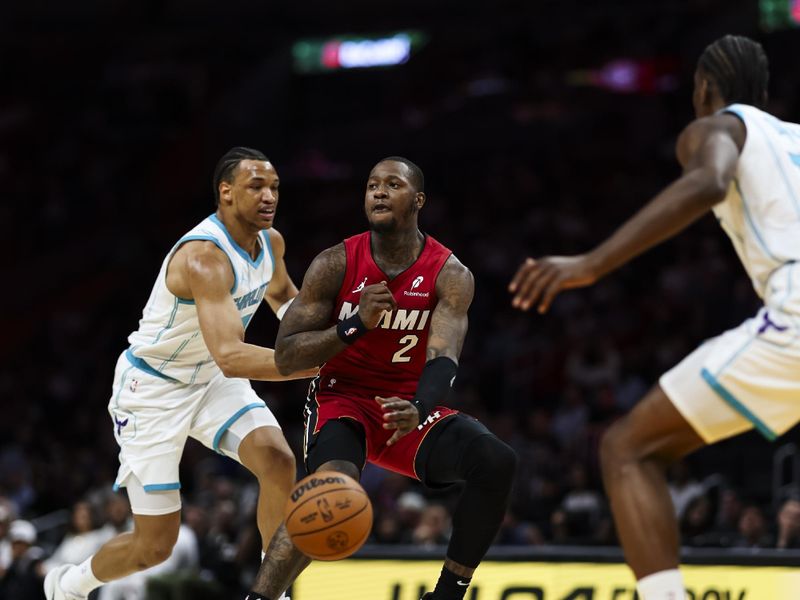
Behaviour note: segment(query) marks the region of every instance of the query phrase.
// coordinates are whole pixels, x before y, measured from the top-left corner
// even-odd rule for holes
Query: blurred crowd
[[[119,34],[125,42],[100,54],[91,42],[109,33],[102,27],[54,35],[46,26],[7,34],[8,54],[28,58],[7,63],[0,95],[0,180],[8,200],[0,205],[5,276],[20,293],[3,295],[0,355],[0,598],[37,598],[40,574],[52,564],[81,561],[112,535],[131,527],[125,497],[112,493],[117,451],[106,409],[114,364],[136,324],[164,254],[179,236],[212,211],[211,172],[216,159],[231,145],[255,146],[271,157],[283,181],[276,225],[287,241],[287,266],[297,284],[316,253],[363,229],[362,191],[370,166],[386,155],[405,154],[425,170],[428,196],[421,225],[456,253],[476,276],[476,295],[452,405],[477,417],[517,451],[521,459],[511,506],[497,542],[510,545],[610,545],[616,540],[599,477],[597,451],[603,430],[638,401],[657,377],[702,341],[756,313],[757,300],[723,233],[711,217],[590,289],[562,295],[546,317],[513,312],[505,287],[524,256],[586,251],[679,172],[671,151],[676,135],[691,117],[691,75],[698,50],[722,32],[754,33],[748,17],[721,0],[688,3],[659,0],[630,10],[568,14],[556,11],[551,21],[539,19],[532,4],[515,18],[497,13],[482,20],[429,10],[430,44],[407,64],[395,69],[308,76],[291,74],[288,32],[213,41],[191,28],[126,29]],[[693,455],[670,472],[670,486],[685,545],[709,547],[799,548],[800,500],[790,473],[776,482],[772,461],[776,448],[800,440],[796,429],[772,446],[753,433]],[[184,526],[176,555],[161,571],[100,592],[101,600],[150,597],[167,599],[177,577],[201,583],[196,596],[245,588],[258,566],[260,546],[254,516],[256,484],[242,468],[191,442],[183,457]],[[429,493],[413,482],[368,466],[363,479],[376,511],[372,543],[426,546],[446,543],[455,489]],[[785,119],[800,120],[800,88],[789,74],[800,44],[796,37],[774,34],[763,40],[773,65],[772,110]],[[623,95],[594,85],[591,73],[620,58],[659,59],[668,71],[663,87],[634,86]],[[305,383],[256,384],[299,456]],[[248,328],[248,340],[271,346],[278,323],[264,308]]]

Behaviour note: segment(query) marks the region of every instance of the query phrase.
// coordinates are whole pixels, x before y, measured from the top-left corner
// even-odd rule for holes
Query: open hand
[[[519,268],[509,286],[509,292],[514,295],[512,305],[516,308],[525,311],[538,304],[537,309],[539,313],[545,313],[558,293],[563,290],[591,285],[598,279],[586,255],[570,257],[551,256],[539,259],[527,258]]]
[[[416,428],[419,424],[419,413],[416,407],[409,401],[396,397],[384,398],[376,396],[375,399],[381,407],[384,413],[383,417],[384,421],[383,425],[384,429],[394,429],[395,431],[391,438],[386,442],[387,446],[391,446],[402,437]]]

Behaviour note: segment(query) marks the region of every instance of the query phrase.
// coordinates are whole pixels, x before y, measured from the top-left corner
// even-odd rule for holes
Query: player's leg
[[[437,435],[427,435],[421,444],[417,462],[417,473],[426,485],[439,487],[462,481],[465,485],[453,514],[452,532],[443,569],[434,591],[425,595],[425,599],[446,600],[459,600],[464,597],[474,572],[486,553],[498,531],[507,508],[517,463],[516,453],[479,422],[465,415],[458,414],[439,424],[442,429]]]
[[[632,411],[609,428],[601,441],[601,461],[604,485],[609,498],[618,534],[628,563],[638,580],[656,573],[669,572],[678,577],[677,569],[679,561],[679,533],[677,520],[666,482],[666,468],[673,462],[704,445],[703,441],[672,403],[658,384],[648,394]]]
[[[296,477],[295,459],[275,417],[263,401],[257,395],[248,380],[224,377],[220,374],[212,379],[194,414],[190,435],[214,451],[234,459],[253,473],[259,482],[259,493],[257,509],[257,521],[262,540],[262,548],[265,549],[283,518],[283,509]]]
[[[358,480],[366,458],[365,436],[360,424],[350,419],[334,419],[325,423],[316,435],[307,441],[306,456],[306,466],[309,473],[328,470],[338,471]],[[291,541],[284,524],[281,524],[270,542],[250,595],[251,600],[277,600],[280,596],[312,561],[297,549]]]
[[[161,563],[169,557],[176,542],[180,525],[180,497],[177,489],[160,492],[147,492],[135,476],[131,475],[126,482],[134,519],[134,528],[132,532],[122,534],[107,542],[95,554],[80,565],[64,565],[50,572],[45,581],[45,593],[47,600],[76,600],[86,598],[90,592],[106,582],[118,579]]]
[[[240,462],[257,478],[259,485],[259,492],[257,510],[257,520],[264,550],[282,521],[285,504],[296,478],[296,466],[294,456],[280,428],[262,426],[250,431],[238,445],[237,449]]]
[[[81,599],[103,582],[119,578],[161,562],[169,556],[177,538],[180,523],[179,460],[191,422],[193,406],[202,396],[203,386],[181,386],[142,370],[130,363],[123,352],[117,363],[109,409],[115,438],[120,447],[120,467],[117,483],[127,488],[135,525],[134,531],[117,537],[106,544],[94,555],[79,565],[64,565],[48,574],[44,583],[47,600]],[[168,411],[163,406],[172,406]]]
[[[628,562],[637,577],[640,596],[645,600],[660,600],[680,595],[684,587],[677,569],[679,542],[678,527],[666,485],[665,470],[667,465],[699,447],[757,428],[767,439],[773,439],[800,421],[800,407],[795,400],[800,389],[796,374],[800,365],[800,351],[791,343],[797,333],[789,327],[765,329],[766,308],[759,316],[705,343],[660,378],[659,383],[632,412],[609,429],[600,446],[604,480],[619,534]]]

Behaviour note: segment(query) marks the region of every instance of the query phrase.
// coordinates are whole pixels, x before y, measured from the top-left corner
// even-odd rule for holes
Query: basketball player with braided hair
[[[580,256],[526,259],[509,286],[515,307],[525,310],[535,307],[544,314],[559,291],[590,285],[653,246],[673,236],[712,210],[730,239],[764,305],[753,319],[706,342],[667,373],[634,409],[607,431],[601,443],[602,475],[626,558],[638,581],[639,594],[645,600],[684,600],[685,590],[679,570],[679,533],[665,478],[666,466],[701,447],[755,428],[771,441],[800,421],[800,266],[800,126],[780,120],[762,110],[767,101],[768,63],[762,47],[749,38],[727,35],[708,46],[700,57],[694,77],[693,103],[697,118],[678,137],[676,152],[684,173],[598,247]]]

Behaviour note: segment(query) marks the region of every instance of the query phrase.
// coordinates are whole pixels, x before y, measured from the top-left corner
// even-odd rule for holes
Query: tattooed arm
[[[439,300],[432,316],[426,354],[427,362],[439,357],[447,357],[457,364],[468,328],[468,311],[474,295],[474,279],[469,269],[458,260],[455,256],[451,255],[440,272],[436,282],[436,292]]]
[[[343,243],[321,252],[310,265],[305,275],[300,291],[281,322],[276,341],[275,360],[278,370],[282,373],[288,373],[297,370],[296,364],[305,364],[307,368],[321,364],[348,346],[338,337],[336,326],[329,326],[336,298],[344,277],[346,266],[346,256]]]
[[[443,403],[455,378],[459,358],[468,327],[468,310],[474,294],[474,280],[472,274],[456,257],[451,255],[437,277],[436,292],[439,300],[432,315],[426,352],[427,363],[420,378],[414,401],[410,401],[395,397],[387,398],[375,397],[383,412],[383,428],[396,430],[386,445],[391,445],[420,424],[434,406]]]

